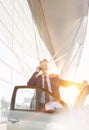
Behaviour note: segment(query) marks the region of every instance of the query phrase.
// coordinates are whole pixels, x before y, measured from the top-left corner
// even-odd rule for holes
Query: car
[[[49,102],[45,104],[45,108],[43,109],[37,109],[36,104],[36,97],[35,92],[38,91],[43,91],[45,92],[54,98],[55,98],[52,94],[52,93],[47,92],[43,89],[39,87],[31,86],[16,86],[14,89],[12,96],[10,108],[8,116],[7,129],[8,130],[72,130],[78,129],[76,130],[88,130],[89,128],[88,123],[89,117],[87,114],[89,110],[85,111],[84,109],[79,110],[77,109],[73,109],[71,110],[70,108],[65,110],[61,104],[57,101]],[[33,106],[32,104],[33,102]]]

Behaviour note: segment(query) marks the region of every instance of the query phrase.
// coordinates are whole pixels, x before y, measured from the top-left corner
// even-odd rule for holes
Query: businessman
[[[49,74],[49,68],[50,70],[49,61],[46,59],[42,59],[44,60],[40,61],[40,66],[36,68],[38,69],[33,73],[33,75],[32,76],[27,83],[28,86],[35,86],[39,87],[39,86],[50,92],[54,95],[55,99],[49,97],[47,96],[49,95],[45,95],[44,92],[40,91],[36,91],[36,105],[37,109],[42,108],[45,104],[46,102],[53,101],[56,99],[56,100],[60,102],[61,106],[62,104],[64,108],[66,108],[69,106],[61,99],[60,95],[60,91],[59,90],[60,86],[65,87],[76,85],[79,87],[81,85],[73,82],[67,81],[60,79],[59,75],[55,74]]]

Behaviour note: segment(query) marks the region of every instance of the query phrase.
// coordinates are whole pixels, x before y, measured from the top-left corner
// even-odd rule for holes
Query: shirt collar
[[[45,77],[42,73],[42,78],[46,77],[49,78],[49,77],[48,73]]]

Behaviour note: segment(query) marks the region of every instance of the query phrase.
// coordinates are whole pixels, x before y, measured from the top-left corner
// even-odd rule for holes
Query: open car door
[[[52,104],[53,103],[47,103],[44,110],[40,109],[37,109],[36,104],[36,98],[35,93],[37,90],[37,86],[36,88],[34,87],[20,86],[18,86],[14,88],[14,92],[13,92],[11,104],[9,113],[8,117],[7,130],[45,130],[47,125],[48,125],[49,122],[53,115],[53,111],[57,108],[62,108],[62,107],[58,102],[54,102],[54,108]],[[44,91],[40,89],[40,90],[37,91]],[[48,112],[49,110],[51,113],[51,114]],[[33,102],[33,106],[31,106],[32,104]]]

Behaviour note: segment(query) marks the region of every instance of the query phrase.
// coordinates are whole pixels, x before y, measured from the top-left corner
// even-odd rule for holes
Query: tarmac
[[[5,123],[0,123],[0,130],[7,130],[7,124]]]

